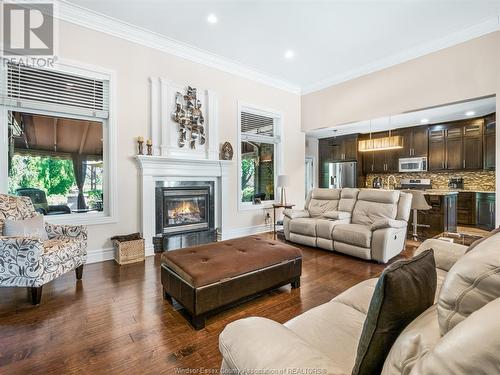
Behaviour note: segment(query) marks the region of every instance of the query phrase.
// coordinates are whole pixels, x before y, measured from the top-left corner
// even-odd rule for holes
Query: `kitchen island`
[[[458,191],[435,190],[431,189],[423,191],[427,202],[431,208],[425,211],[423,210],[418,212],[418,223],[425,226],[419,228],[419,234],[424,238],[431,238],[445,232],[457,233],[457,205]],[[409,233],[411,233],[411,224],[409,227]]]

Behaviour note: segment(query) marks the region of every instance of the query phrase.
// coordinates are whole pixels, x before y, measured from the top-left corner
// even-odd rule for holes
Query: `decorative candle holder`
[[[152,156],[152,140],[150,139],[148,139],[146,143],[147,149],[147,154],[148,156]]]
[[[140,155],[144,155],[144,151],[143,147],[144,141],[143,137],[139,136],[137,139],[138,147],[138,154]]]

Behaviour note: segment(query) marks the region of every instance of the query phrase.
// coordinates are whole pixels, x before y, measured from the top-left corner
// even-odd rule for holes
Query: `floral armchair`
[[[3,224],[5,219],[22,220],[38,215],[29,197],[18,197],[0,194],[0,287],[28,287],[31,292],[32,304],[39,304],[41,299],[42,286],[63,274],[72,270],[76,270],[76,279],[81,280],[84,265],[86,261],[87,247],[87,229],[82,226],[55,225],[46,223],[45,227],[49,239],[45,241],[35,237],[9,237],[3,236]]]

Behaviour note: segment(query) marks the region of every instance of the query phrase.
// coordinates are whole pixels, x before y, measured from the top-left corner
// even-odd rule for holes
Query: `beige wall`
[[[211,89],[217,93],[219,109],[219,133],[220,141],[230,141],[236,150],[237,130],[237,100],[277,110],[283,112],[284,140],[284,172],[292,177],[293,185],[286,190],[289,200],[301,207],[304,200],[304,136],[300,128],[300,97],[296,95],[198,64],[108,35],[83,28],[63,21],[60,26],[60,57],[116,71],[117,83],[117,100],[116,104],[118,153],[118,185],[119,223],[99,226],[89,226],[89,251],[111,247],[109,240],[112,235],[130,233],[140,230],[139,179],[135,162],[133,158],[135,151],[134,137],[141,135],[148,136],[150,118],[149,83],[149,76],[164,77],[176,83]],[[237,166],[235,161],[230,171],[229,195],[223,198],[228,200],[229,212],[225,213],[229,230],[256,226],[264,224],[264,213],[262,209],[238,212],[237,191]]]
[[[310,131],[318,128],[371,119],[485,96],[496,95],[497,109],[500,108],[500,32],[496,32],[401,64],[302,96],[301,101],[301,126],[304,131]],[[500,165],[500,130],[497,135],[497,165]],[[496,199],[496,213],[497,223],[500,223],[500,199]],[[500,192],[500,168],[496,170],[496,191]]]
[[[399,114],[405,112],[499,93],[499,61],[500,31],[401,64],[302,96],[301,105],[302,129],[308,131],[322,127],[328,127],[346,123],[372,119],[384,116]]]

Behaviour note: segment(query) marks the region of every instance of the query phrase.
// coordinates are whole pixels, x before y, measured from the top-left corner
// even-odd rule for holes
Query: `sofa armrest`
[[[352,215],[348,212],[332,210],[333,211],[328,211],[322,214],[323,217],[329,219],[335,220],[350,219]]]
[[[87,241],[87,228],[84,226],[62,225],[58,225],[46,223],[45,228],[50,239],[54,238],[63,237],[67,237],[74,238],[86,243]]]
[[[386,219],[378,219],[372,224],[370,229],[373,231],[381,229],[389,228],[393,228],[398,229],[403,228],[407,226],[407,222],[402,220]]]
[[[43,272],[43,268],[41,262],[43,251],[43,245],[40,239],[35,237],[26,237],[0,236],[0,285],[5,287],[14,286],[24,287],[25,286],[33,286],[36,280]]]
[[[437,239],[427,239],[419,246],[415,252],[415,255],[417,255],[424,251],[428,249],[434,249],[434,256],[436,264],[436,267],[445,271],[449,271],[459,258],[463,256],[468,247],[463,245],[453,243]]]
[[[306,210],[286,209],[283,212],[284,215],[291,219],[300,218],[309,218],[310,216],[309,212]]]
[[[272,373],[336,374],[340,372],[322,352],[312,346],[283,325],[268,319],[256,317],[241,319],[227,325],[219,337],[219,348],[223,358],[223,362],[226,368],[223,370],[232,370],[236,373],[263,373],[262,370]]]

